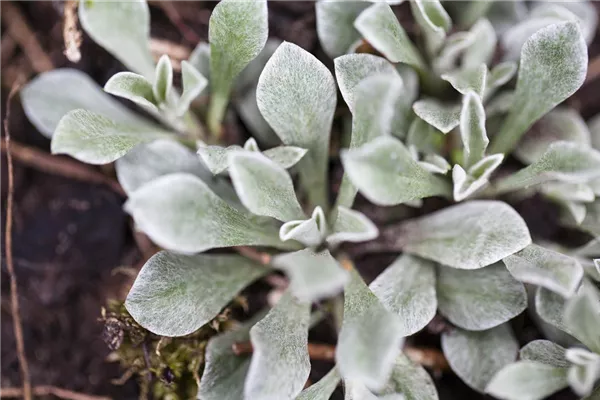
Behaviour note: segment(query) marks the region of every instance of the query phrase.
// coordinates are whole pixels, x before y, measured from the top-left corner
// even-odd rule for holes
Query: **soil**
[[[121,210],[125,198],[106,186],[78,181],[28,167],[15,160],[15,198],[13,241],[14,264],[17,274],[26,352],[34,385],[52,385],[84,393],[109,396],[116,399],[137,399],[139,394],[136,382],[131,380],[119,387],[110,382],[124,373],[117,364],[107,362],[106,358],[110,351],[102,339],[103,324],[98,321],[101,309],[110,298],[123,298],[131,281],[129,276],[114,272],[120,266],[140,266],[145,248],[136,242],[128,216]],[[42,2],[14,2],[56,68],[65,67],[81,69],[102,85],[115,73],[124,69],[120,63],[84,35],[82,47],[82,60],[74,65],[63,56],[62,19],[62,1]],[[296,43],[331,65],[318,43],[315,28],[314,4],[310,2],[270,2],[270,35]],[[171,2],[172,7],[182,18],[185,29],[172,22],[158,2],[151,2],[152,37],[167,39],[193,49],[192,37],[207,41],[208,21],[214,2]],[[8,274],[3,256],[2,263],[1,387],[19,387],[20,379],[10,307]],[[547,238],[573,238],[572,233],[559,229],[553,220],[556,213],[551,205],[536,197],[516,205],[536,235]],[[39,134],[24,115],[18,99],[13,99],[9,126],[12,140],[45,151],[49,150],[49,141]],[[471,399],[484,398],[469,389],[451,372],[434,377],[441,399]],[[600,111],[600,78],[588,83],[569,101],[588,118]],[[5,105],[10,87],[8,69],[19,66],[24,73],[33,72],[18,46],[9,54],[2,51],[2,105]],[[359,269],[367,281],[372,280],[395,256],[383,254],[357,260]],[[539,336],[524,315],[514,322],[520,342],[524,342]],[[265,301],[266,285],[257,283],[248,290],[252,310]],[[311,332],[310,340],[334,343],[330,326],[325,322]],[[439,335],[431,332],[431,328],[411,339],[415,344],[439,347]],[[247,136],[246,127],[237,119],[227,126],[228,137]],[[316,361],[310,379],[314,383],[330,368],[330,364]],[[2,153],[2,206],[5,211],[7,191],[6,158]],[[389,219],[362,200],[360,205],[377,220]],[[590,60],[600,53],[598,35],[590,50]],[[435,209],[444,205],[428,199],[426,209]],[[6,215],[2,212],[2,233],[4,237]],[[398,13],[405,17],[408,11],[404,4]],[[567,394],[559,394],[556,398],[573,398]],[[7,35],[3,25],[2,46]],[[7,108],[2,107],[2,119]]]

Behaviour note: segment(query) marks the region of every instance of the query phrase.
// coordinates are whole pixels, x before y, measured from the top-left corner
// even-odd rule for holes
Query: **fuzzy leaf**
[[[370,92],[379,92],[374,89],[367,91],[367,87],[363,85],[363,93],[358,95],[357,91],[360,83],[367,78],[374,75],[385,76],[399,76],[398,72],[391,63],[384,58],[369,54],[362,53],[360,54],[350,54],[338,57],[334,61],[335,74],[342,96],[352,113],[355,109],[355,102],[358,100],[362,101],[362,96]],[[328,3],[321,0],[318,4]],[[360,106],[356,108],[360,111]]]
[[[104,164],[114,161],[127,153],[137,145],[147,143],[159,139],[168,139],[171,135],[166,131],[150,123],[137,124],[117,123],[99,114],[85,110],[78,109],[70,112],[61,119],[57,127],[52,141],[51,148],[53,154],[67,154],[81,161],[92,164]]]
[[[559,294],[565,297],[569,297],[575,293],[583,277],[583,269],[580,264],[576,259],[534,244],[532,244],[521,251],[503,259],[503,261],[510,273],[517,279],[524,282],[542,286]]]
[[[408,37],[406,33],[400,24],[390,6],[385,3],[376,3],[368,8],[360,14],[354,23],[355,27],[369,43],[389,60],[394,63],[404,63],[412,66],[418,69],[424,68],[424,63],[418,51]]]
[[[460,118],[460,126],[461,136],[465,152],[465,165],[470,166],[478,162],[484,157],[487,146],[489,142],[487,135],[485,124],[485,113],[481,99],[478,95],[471,91],[463,97],[463,101]]]
[[[133,193],[125,205],[126,210],[132,215],[139,229],[147,234],[156,244],[167,249],[187,253],[200,252],[213,248],[250,245],[272,246],[281,248],[290,247],[280,242],[275,226],[258,222],[256,218],[233,208],[211,191],[206,184],[192,174],[178,173],[161,177],[145,185]]]
[[[192,101],[201,94],[208,84],[208,80],[190,63],[185,60],[181,62],[183,92],[179,100],[178,99],[176,114],[182,117],[189,108]]]
[[[497,64],[492,70],[488,73],[486,83],[486,89],[484,93],[484,99],[489,98],[498,88],[507,83],[512,79],[517,71],[517,63],[509,61]]]
[[[230,0],[225,0],[218,3],[212,12],[209,24],[211,98],[209,109],[208,124],[211,131],[218,133],[235,79],[238,75],[261,51],[265,45],[268,35],[268,14],[266,0],[248,0],[244,1]]]
[[[127,297],[125,304],[128,311],[141,326],[158,335],[165,336],[183,336],[194,332],[212,319],[245,287],[266,273],[267,269],[245,258],[235,255],[207,255],[185,256],[163,251],[151,257],[140,271]]]
[[[402,92],[402,81],[398,73],[394,71],[393,74],[383,74],[371,75],[361,81],[356,88],[357,99],[356,106],[352,121],[352,135],[349,149],[354,149],[378,137],[391,134],[394,115],[397,111],[397,102]],[[351,207],[358,189],[352,185],[348,176],[344,175],[339,191],[337,205]]]
[[[420,258],[405,254],[397,259],[388,267],[371,283],[370,288],[388,310],[398,314],[401,318],[402,325],[401,336],[409,336],[421,330],[432,320],[435,315],[437,307],[436,289],[435,285],[436,281],[434,263]]]
[[[446,105],[432,99],[420,100],[413,105],[413,110],[417,116],[445,134],[449,132],[457,126],[459,125],[461,112],[460,107],[453,105]]]
[[[402,233],[397,239],[406,252],[415,254],[425,258],[430,259],[454,268],[465,269],[477,269],[494,263],[524,248],[531,243],[531,239],[526,224],[516,211],[506,204],[498,201],[471,201],[449,207],[421,218],[406,222]]]
[[[360,1],[319,1],[315,3],[316,19],[316,28],[318,37],[322,47],[327,55],[332,58],[338,57],[346,53],[353,43],[360,39],[360,33],[354,28],[353,24],[355,20],[362,11],[369,6],[369,3]]]
[[[306,149],[301,148],[293,146],[279,146],[264,151],[263,154],[269,159],[282,168],[286,169],[290,168],[295,165],[306,155],[307,151]]]
[[[442,349],[453,371],[468,385],[479,392],[483,392],[494,375],[504,367],[515,360],[518,352],[518,344],[508,324],[504,324],[488,330],[475,332],[457,329],[442,334]]]
[[[565,304],[565,300],[562,296],[542,287],[538,287],[535,296],[535,308],[536,312],[543,321],[567,333],[572,334],[572,332],[563,321],[563,317]]]
[[[317,382],[302,391],[298,397],[296,397],[296,400],[329,400],[339,383],[341,379],[339,373],[335,367],[333,369]]]
[[[302,390],[310,372],[310,363],[307,346],[308,342],[308,328],[310,316],[310,303],[302,303],[293,298],[289,293],[285,293],[269,314],[250,329],[251,342],[254,350],[244,389],[244,397],[251,399],[271,399],[275,400],[294,399]]]
[[[414,118],[410,126],[406,140],[406,145],[415,148],[420,152],[428,154],[436,154],[441,153],[446,139],[444,134],[433,126],[426,122],[420,118]]]
[[[129,69],[150,79],[154,77],[154,63],[149,46],[150,17],[147,2],[143,0],[135,0],[123,2],[109,2],[94,0],[79,0],[79,19],[84,30],[94,41],[118,59]]]
[[[574,392],[581,396],[590,395],[594,387],[596,380],[600,378],[600,355],[591,352],[585,349],[577,348],[571,348],[566,351],[565,357],[573,364],[569,369],[567,376],[569,383]]]
[[[159,104],[166,103],[169,98],[170,100],[172,93],[173,69],[169,55],[162,55],[156,66],[155,77],[152,87],[154,97]]]
[[[209,81],[207,86],[202,94],[204,95],[208,94],[210,82],[210,45],[205,42],[199,42],[190,55],[188,60],[191,65],[201,74]]]
[[[229,154],[229,173],[235,190],[245,207],[255,214],[272,217],[284,222],[304,218],[304,213],[296,197],[291,177],[286,170],[259,153],[246,151],[237,151]]]
[[[313,211],[311,218],[304,220],[295,220],[287,222],[281,226],[279,232],[280,240],[283,241],[294,240],[300,242],[306,246],[313,247],[320,245],[323,241],[327,233],[327,225],[325,215],[321,207],[316,207]]]
[[[592,203],[586,204],[586,213],[585,218],[580,225],[581,229],[592,234],[595,238],[600,238],[600,199],[598,199]]]
[[[570,329],[573,335],[577,338],[591,350],[600,354],[600,336],[598,332],[600,325],[600,295],[597,289],[589,283],[584,283],[582,287],[577,295],[567,301],[564,311],[564,322]]]
[[[22,88],[20,92],[23,108],[28,118],[32,123],[44,136],[51,138],[61,118],[69,112],[78,109],[84,109],[104,116],[116,122],[132,125],[144,124],[144,119],[130,111],[105,93],[89,76],[78,70],[64,68],[46,72],[39,75]]]
[[[572,95],[582,84],[585,78],[587,69],[587,49],[585,41],[577,24],[572,22],[566,22],[549,26],[538,31],[527,40],[521,52],[520,65],[514,101],[511,110],[500,131],[496,134],[491,146],[490,151],[494,153],[507,153],[513,149],[521,137],[533,123],[561,102]]]
[[[487,184],[492,173],[499,167],[503,160],[504,156],[501,154],[496,154],[494,155],[486,156],[471,166],[467,173],[460,165],[456,164],[453,168],[452,174],[454,186],[453,193],[455,201],[461,201],[465,199]]]
[[[446,159],[436,154],[427,154],[422,161],[419,162],[421,166],[425,167],[429,171],[434,173],[445,174],[452,168]]]
[[[583,119],[577,111],[569,108],[556,108],[543,117],[525,134],[514,152],[515,156],[521,161],[527,164],[535,163],[548,149],[551,144],[557,141],[567,141],[579,144],[586,147],[590,147],[591,139],[590,132]]]
[[[425,40],[426,47],[429,54],[435,54],[441,46],[452,24],[450,17],[441,4],[439,0],[415,0],[410,3],[412,13],[417,23],[422,30]]]
[[[524,360],[533,361],[556,367],[566,368],[570,366],[569,362],[565,357],[565,348],[548,340],[536,340],[531,342],[530,342],[521,349],[519,353],[520,355],[520,359]]]
[[[551,143],[545,152],[539,159],[529,166],[508,177],[502,179],[497,182],[496,187],[497,192],[502,193],[520,189],[547,181],[556,180],[573,183],[584,183],[589,180],[600,177],[600,151],[575,143],[562,141]]]
[[[336,361],[341,375],[345,381],[353,381],[360,382],[373,390],[378,390],[383,388],[391,373],[402,342],[400,318],[384,308],[377,298],[369,289],[360,276],[355,270],[351,270],[351,279],[345,288],[344,297],[344,316],[336,350]]]
[[[438,400],[438,395],[434,383],[427,371],[421,366],[413,362],[403,354],[400,354],[396,360],[390,379],[383,390],[379,392],[381,400],[396,399],[395,395],[399,395],[401,399],[410,400]]]
[[[439,268],[437,284],[438,302],[439,311],[455,325],[473,331],[477,331],[489,329],[499,325],[511,319],[521,313],[527,307],[527,298],[523,284],[515,280],[500,262],[478,270],[468,271],[443,267]]]
[[[235,195],[230,186],[220,179],[214,179],[212,175],[193,152],[180,143],[168,140],[158,140],[151,143],[138,146],[114,163],[118,179],[124,190],[130,194],[147,183],[162,176],[180,172],[186,172],[195,175],[204,181],[215,193],[220,194],[228,192],[235,197]]]
[[[487,387],[486,392],[498,398],[510,400],[541,400],[554,393],[568,386],[567,377],[567,369],[552,366],[532,361],[519,361],[504,368],[497,374],[494,377]]]
[[[116,96],[130,100],[143,108],[156,113],[158,103],[154,96],[153,91],[152,84],[148,79],[141,75],[130,72],[120,72],[111,77],[103,87],[106,92]]]
[[[481,18],[471,27],[470,31],[475,38],[474,42],[464,52],[462,60],[462,67],[467,70],[478,67],[481,64],[490,65],[495,51],[497,40],[496,32],[490,22],[487,19]],[[481,4],[490,2],[483,2],[475,1],[471,3]]]
[[[255,321],[254,317],[251,321],[245,323],[234,330],[225,332],[210,339],[206,348],[205,365],[199,385],[197,400],[238,400],[243,398],[243,394],[245,378],[250,364],[250,356],[235,354],[232,347],[235,343],[248,341],[250,339],[249,332]]]
[[[273,266],[282,269],[290,279],[290,284],[289,289],[292,295],[305,302],[313,302],[323,298],[332,296],[340,292],[348,280],[348,272],[343,269],[331,255],[328,250],[317,253],[309,249],[305,249],[296,252],[283,254],[276,256],[273,260]]]
[[[468,69],[462,69],[447,73],[442,75],[441,78],[449,83],[460,93],[464,95],[471,91],[475,93],[480,97],[482,97],[485,90],[488,70],[485,64],[479,64],[481,65]]]
[[[342,206],[338,206],[337,211],[337,216],[333,227],[333,231],[326,239],[331,246],[335,246],[342,242],[360,242],[375,239],[379,233],[377,226],[363,214],[357,211]]]
[[[455,69],[459,63],[461,55],[474,44],[476,38],[474,34],[470,32],[456,32],[447,38],[438,56],[433,59],[432,64],[433,70],[439,74]]]
[[[293,44],[284,42],[267,63],[260,77],[257,89],[257,102],[262,115],[285,144],[297,146],[307,149],[309,153],[298,163],[301,181],[308,192],[311,204],[325,206],[326,194],[325,182],[328,166],[328,155],[330,132],[337,99],[337,93],[333,77],[327,68],[308,52]]]
[[[432,174],[415,161],[406,147],[399,140],[389,137],[380,137],[357,149],[342,152],[342,162],[350,180],[367,199],[378,205],[393,205],[421,198],[439,195],[448,195],[450,189],[447,183],[439,177]]]

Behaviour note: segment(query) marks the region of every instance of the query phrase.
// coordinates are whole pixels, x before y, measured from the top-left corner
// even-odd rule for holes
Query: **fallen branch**
[[[412,361],[423,366],[431,369],[436,372],[448,371],[450,368],[447,360],[444,355],[439,349],[428,348],[410,347],[408,346],[403,349],[403,353]]]
[[[596,56],[594,59],[590,60],[588,66],[587,74],[584,85],[585,84],[593,81],[600,76],[600,56]]]
[[[172,62],[174,69],[178,71],[181,69],[181,61],[188,59],[191,53],[190,49],[184,46],[163,39],[151,38],[150,41],[150,49],[153,56],[155,60],[158,60],[161,56],[165,54],[169,56]]]
[[[52,395],[59,398],[69,400],[113,400],[109,397],[103,396],[97,396],[80,393],[57,387],[46,385],[41,386],[37,386],[33,388],[33,394],[36,396],[47,396]],[[0,388],[0,398],[19,398],[24,397],[24,391],[20,388],[9,388]]]
[[[243,256],[259,263],[263,265],[267,265],[271,263],[271,255],[267,253],[260,252],[250,247],[244,246],[234,247],[234,250]]]
[[[94,169],[76,161],[61,157],[51,155],[45,152],[19,143],[13,142],[11,146],[12,156],[21,163],[39,170],[43,172],[89,183],[100,184],[107,186],[120,195],[125,196],[125,192],[117,181],[99,172]],[[7,153],[7,143],[4,141],[0,144],[2,153]]]
[[[68,60],[74,63],[78,63],[81,59],[80,47],[82,42],[82,34],[78,27],[78,17],[77,15],[78,1],[74,0],[65,1],[64,11],[63,38],[65,46],[64,54]]]
[[[171,22],[178,30],[180,34],[184,37],[186,41],[195,45],[201,40],[200,36],[189,27],[183,20],[179,12],[175,6],[171,1],[157,1],[153,3],[158,5],[163,11],[167,17]]]
[[[14,182],[13,163],[10,142],[9,120],[11,111],[10,107],[11,101],[20,88],[21,84],[18,80],[11,90],[8,96],[6,106],[6,114],[4,120],[5,139],[8,177],[8,189],[6,213],[5,240],[5,251],[6,263],[10,281],[10,289],[11,311],[18,358],[22,377],[22,397],[26,400],[32,400],[31,380],[28,363],[25,353],[25,349],[19,303],[18,288],[18,284],[13,262],[12,241],[13,214],[14,198]]]
[[[7,1],[2,1],[2,7],[1,18],[2,22],[7,29],[8,34],[18,43],[29,60],[34,70],[39,73],[48,71],[54,69],[53,62],[40,45],[34,33],[29,27],[28,23],[22,15],[18,7]]]

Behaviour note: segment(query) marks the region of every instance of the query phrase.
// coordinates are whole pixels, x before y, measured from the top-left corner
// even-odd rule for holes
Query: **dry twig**
[[[13,163],[10,144],[10,135],[8,122],[10,117],[10,107],[11,101],[22,85],[18,80],[11,90],[7,99],[4,123],[8,177],[8,191],[6,213],[5,240],[5,251],[6,263],[10,281],[10,288],[11,310],[18,357],[20,366],[23,384],[22,395],[25,400],[32,400],[31,380],[28,363],[25,353],[25,349],[19,305],[18,287],[16,274],[14,269],[12,247],[13,206],[14,200],[14,186]]]
[[[81,55],[80,48],[82,41],[82,32],[77,28],[78,24],[77,7],[78,9],[78,1],[74,0],[69,0],[65,2],[64,10],[63,38],[65,46],[64,54],[70,62],[76,63],[81,60]]]
[[[588,83],[593,81],[600,76],[600,56],[597,56],[589,62],[588,67],[585,83]]]
[[[314,360],[325,361],[329,361],[331,362],[335,360],[335,346],[329,344],[315,343],[308,343],[308,351],[310,359]],[[238,356],[242,355],[251,354],[253,351],[252,343],[248,341],[246,342],[237,342],[232,345],[232,351]]]
[[[112,400],[110,397],[90,395],[48,385],[44,385],[42,386],[37,386],[33,388],[33,394],[36,396],[48,396],[52,395],[59,398],[67,400]],[[20,398],[24,397],[24,391],[20,388],[10,388],[0,388],[0,398]]]
[[[444,355],[439,349],[428,348],[410,347],[408,346],[403,349],[405,355],[414,362],[423,366],[431,369],[436,372],[448,371],[450,367],[447,360]]]
[[[153,3],[158,5],[164,12],[167,17],[173,24],[178,30],[183,37],[190,43],[195,44],[200,42],[201,38],[187,25],[186,25],[176,7],[171,1],[157,1]]]
[[[181,70],[181,61],[188,59],[191,53],[190,49],[186,47],[172,42],[167,40],[160,39],[154,38],[150,38],[150,49],[153,56],[155,60],[158,60],[162,55],[167,54],[171,59],[173,66],[173,68],[177,71]]]
[[[125,196],[125,192],[117,181],[99,172],[94,169],[76,161],[61,157],[54,156],[42,151],[19,143],[13,142],[11,147],[12,155],[17,160],[23,164],[37,169],[43,172],[61,176],[89,183],[101,184],[106,185],[119,194]],[[3,142],[0,144],[2,153],[7,152],[7,144]]]
[[[4,25],[6,26],[8,34],[18,43],[29,60],[34,70],[39,73],[48,71],[55,68],[50,58],[43,49],[39,43],[34,33],[30,28],[17,6],[7,1],[2,1],[2,7],[1,18]]]
[[[271,261],[271,255],[267,253],[260,252],[250,247],[244,246],[234,247],[234,250],[243,256],[259,263],[263,265],[268,265]]]

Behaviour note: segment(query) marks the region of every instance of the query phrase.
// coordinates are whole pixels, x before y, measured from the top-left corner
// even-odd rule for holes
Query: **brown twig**
[[[9,35],[18,43],[29,60],[34,70],[39,73],[48,71],[54,69],[54,65],[50,58],[43,49],[39,43],[34,33],[29,27],[25,19],[22,15],[18,7],[7,1],[2,2],[1,20],[6,27]]]
[[[450,367],[447,360],[444,355],[439,349],[428,348],[410,347],[408,346],[403,349],[403,353],[414,362],[437,372],[448,371]]]
[[[64,54],[70,62],[76,63],[81,60],[81,55],[80,48],[82,41],[82,34],[78,27],[78,17],[77,15],[78,1],[74,0],[69,0],[65,2],[64,10],[63,38],[65,46]]]
[[[94,169],[76,161],[61,157],[51,155],[45,152],[19,143],[13,142],[11,146],[12,156],[21,163],[44,172],[90,183],[101,184],[108,186],[114,191],[119,194],[125,196],[125,192],[117,181],[99,172]],[[7,145],[4,141],[0,144],[2,153],[6,152]]]
[[[44,385],[42,386],[37,386],[33,388],[33,394],[36,396],[47,396],[52,395],[59,398],[67,400],[112,400],[110,397],[89,395],[53,386]],[[24,397],[24,391],[20,388],[13,388],[9,387],[0,389],[0,398],[20,398]]]
[[[587,75],[584,83],[588,83],[594,80],[600,76],[600,56],[596,56],[594,59],[590,60],[590,61],[588,65]]]
[[[24,400],[32,400],[31,380],[28,363],[25,353],[25,349],[19,303],[17,277],[14,269],[12,247],[12,237],[14,194],[14,186],[13,163],[10,142],[10,134],[8,121],[10,117],[10,108],[11,100],[18,91],[21,85],[20,81],[17,81],[11,90],[8,96],[6,106],[6,112],[4,123],[8,177],[8,191],[6,213],[5,240],[5,251],[6,263],[10,281],[10,288],[11,310],[13,321],[13,327],[16,341],[17,353],[21,371],[23,388],[22,390]]]
[[[181,61],[188,59],[191,53],[190,49],[186,47],[172,42],[167,40],[160,39],[154,38],[150,38],[150,49],[153,56],[155,60],[158,60],[162,55],[167,54],[171,59],[174,69],[178,71],[181,69]]]
[[[6,34],[2,36],[0,43],[0,61],[3,66],[8,64],[8,62],[14,53],[16,48],[16,43],[10,35]]]
[[[244,246],[234,247],[234,250],[243,256],[259,263],[263,265],[267,265],[271,263],[272,256],[267,253],[260,252],[250,247]]]
[[[308,343],[308,351],[310,359],[314,360],[325,361],[335,361],[335,346],[329,344],[315,343]],[[251,354],[253,351],[252,343],[248,341],[246,342],[237,342],[232,345],[232,351],[238,356],[242,355]]]

